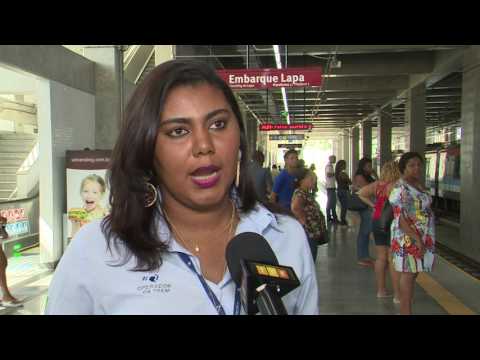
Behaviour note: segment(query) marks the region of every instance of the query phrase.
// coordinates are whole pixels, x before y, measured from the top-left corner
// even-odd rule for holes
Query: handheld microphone
[[[288,314],[281,298],[288,293],[300,285],[300,283],[292,267],[279,265],[276,257],[273,251],[265,239],[259,234],[251,232],[245,232],[234,237],[227,246],[226,253],[227,264],[233,280],[240,288],[240,292],[242,305],[247,314],[252,315],[259,312],[264,315],[286,315]]]

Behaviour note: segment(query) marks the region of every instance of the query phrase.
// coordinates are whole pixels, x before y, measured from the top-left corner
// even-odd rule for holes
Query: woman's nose
[[[192,150],[194,156],[205,155],[212,153],[215,153],[214,145],[209,130],[203,129],[196,132],[193,137],[193,143]]]

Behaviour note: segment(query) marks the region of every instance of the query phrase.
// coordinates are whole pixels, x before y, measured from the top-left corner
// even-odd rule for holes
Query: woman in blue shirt
[[[251,231],[261,234],[271,246],[281,264],[292,266],[301,282],[300,286],[283,298],[287,311],[291,314],[318,314],[318,292],[314,266],[304,231],[297,221],[278,210],[257,200],[251,179],[247,176],[246,136],[239,107],[231,90],[207,64],[174,60],[157,66],[136,89],[129,102],[118,140],[115,146],[109,173],[111,213],[105,220],[91,223],[82,228],[73,240],[60,262],[49,289],[47,314],[224,314],[239,313],[236,287],[227,268],[225,248],[235,234]]]

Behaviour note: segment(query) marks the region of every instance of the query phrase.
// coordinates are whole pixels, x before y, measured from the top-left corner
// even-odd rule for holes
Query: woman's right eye
[[[188,131],[182,128],[177,128],[167,133],[168,136],[173,137],[180,137],[188,133]]]

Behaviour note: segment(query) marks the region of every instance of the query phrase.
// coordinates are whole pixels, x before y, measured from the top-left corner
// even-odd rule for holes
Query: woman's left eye
[[[222,120],[218,120],[214,122],[211,126],[211,128],[216,129],[221,129],[225,128],[226,124],[226,121]]]

